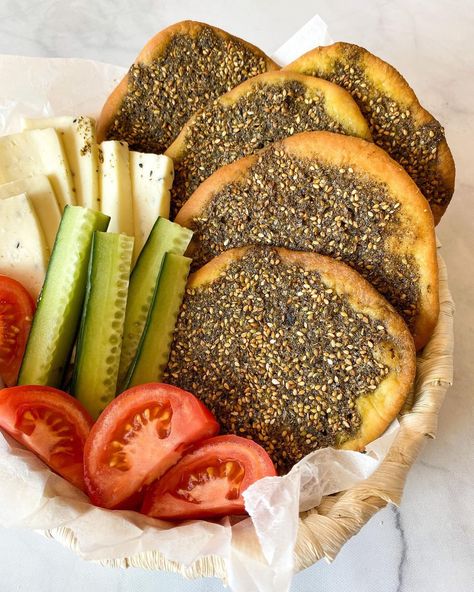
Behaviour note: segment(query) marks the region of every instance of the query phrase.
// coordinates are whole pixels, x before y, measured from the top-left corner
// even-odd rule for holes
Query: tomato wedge
[[[53,470],[79,488],[85,490],[83,474],[83,457],[84,445],[93,422],[86,410],[71,396],[55,388],[44,386],[19,386],[0,390],[0,426],[14,438],[36,454]]]
[[[276,471],[272,461],[266,451],[256,443],[248,439],[232,435],[225,435],[208,439],[199,443],[160,479],[149,488],[140,512],[153,517],[170,520],[194,519],[246,513],[242,494],[252,483],[266,476],[276,476]]]
[[[85,447],[85,478],[87,491],[93,503],[104,508],[135,508],[140,503],[144,488],[178,461],[190,444],[218,433],[219,426],[210,411],[193,395],[176,387],[159,383],[149,383],[129,389],[113,400],[100,416],[91,431]]]
[[[32,298],[23,286],[18,281],[0,274],[0,375],[7,386],[16,384],[19,370],[22,360],[35,308],[35,304]]]

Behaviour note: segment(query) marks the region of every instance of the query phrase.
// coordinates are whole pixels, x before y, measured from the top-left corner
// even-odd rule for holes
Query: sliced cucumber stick
[[[125,321],[124,333],[118,379],[119,391],[124,390],[124,383],[131,364],[136,354],[139,342],[143,332],[157,282],[164,256],[166,252],[183,255],[192,237],[192,231],[164,218],[158,218],[140,255],[133,270],[130,280],[129,293]]]
[[[132,364],[126,380],[126,388],[149,382],[160,381],[168,361],[176,321],[183,298],[190,267],[191,259],[171,253],[167,253],[164,258],[161,270],[145,328]]]
[[[128,236],[113,233],[95,232],[91,254],[85,302],[77,346],[76,361],[72,383],[71,391],[86,408],[93,418],[97,418],[106,406],[115,396],[123,332],[134,239]]]
[[[38,303],[20,372],[18,383],[22,385],[31,384],[60,387],[65,368],[70,356],[78,328],[86,287],[87,272],[93,233],[97,230],[106,231],[109,221],[109,217],[101,213],[77,206],[66,206],[56,238],[45,279]]]

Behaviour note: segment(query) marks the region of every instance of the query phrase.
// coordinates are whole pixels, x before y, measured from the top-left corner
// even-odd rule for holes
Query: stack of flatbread
[[[125,141],[136,150],[166,153],[176,165],[171,208],[175,221],[195,231],[189,250],[194,266],[178,320],[165,380],[193,392],[213,410],[224,431],[249,437],[263,445],[283,472],[312,450],[325,446],[360,450],[384,431],[401,410],[414,381],[416,351],[427,345],[438,318],[438,276],[434,227],[445,211],[454,191],[454,163],[441,126],[420,104],[411,87],[393,67],[360,47],[345,43],[316,48],[282,69],[253,45],[209,25],[188,21],[164,29],[149,42],[105,105],[98,125],[99,138]]]

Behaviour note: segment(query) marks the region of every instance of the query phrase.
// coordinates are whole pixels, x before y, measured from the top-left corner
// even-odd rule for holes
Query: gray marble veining
[[[400,538],[399,549],[399,554],[400,556],[397,568],[397,585],[396,592],[402,592],[404,587],[405,570],[408,556],[408,546],[402,522],[401,513],[399,509],[393,506],[393,510],[395,518],[395,527]]]

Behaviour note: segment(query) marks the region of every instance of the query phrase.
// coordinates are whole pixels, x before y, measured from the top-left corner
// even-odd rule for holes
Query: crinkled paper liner
[[[299,525],[294,555],[294,570],[299,571],[322,559],[333,560],[344,544],[362,528],[375,513],[389,503],[399,504],[407,474],[427,439],[435,437],[437,429],[439,411],[447,391],[453,380],[453,326],[454,304],[449,290],[446,265],[439,255],[440,317],[433,336],[418,358],[413,408],[400,417],[400,429],[385,458],[371,476],[345,491],[338,494],[324,497],[318,507],[300,514]],[[169,560],[157,550],[118,559],[97,561],[102,565],[125,568],[130,567],[176,572],[188,578],[217,577],[227,583],[228,575],[224,559],[217,556],[209,556],[199,559],[188,565]],[[57,540],[73,550],[78,550],[74,532],[67,527],[39,532]],[[255,539],[241,541],[243,554],[257,562],[261,559],[260,547],[249,548],[248,544],[255,545]]]

